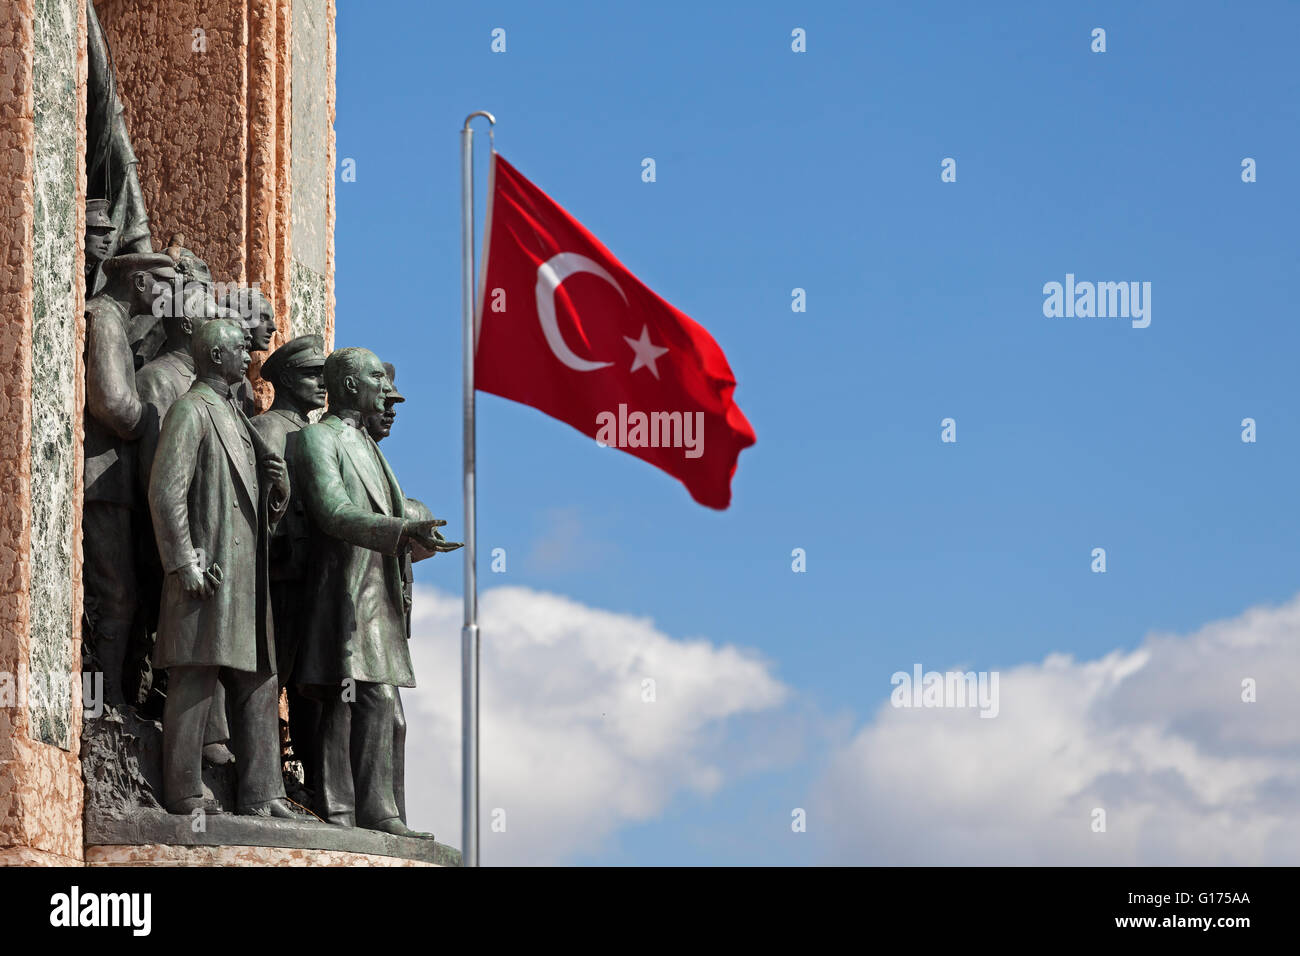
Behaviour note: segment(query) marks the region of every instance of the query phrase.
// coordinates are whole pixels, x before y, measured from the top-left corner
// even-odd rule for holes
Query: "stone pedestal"
[[[149,811],[124,819],[90,817],[87,821],[87,862],[106,864],[116,861],[126,865],[204,865],[210,861],[219,861],[219,865],[265,865],[272,862],[300,865],[460,866],[461,858],[457,850],[431,840],[397,836],[370,830],[334,826],[321,822],[291,822],[226,814],[210,815],[197,822],[186,816],[171,815],[161,811]]]
[[[80,687],[83,358],[86,53],[86,0],[6,0],[0,6],[0,356],[0,865],[86,861],[79,740],[82,721]],[[281,330],[273,346],[296,334],[320,332],[333,347],[334,0],[103,0],[96,7],[113,52],[157,249],[175,232],[183,232],[219,280],[258,284],[274,303]],[[259,384],[261,402],[269,400],[269,387]],[[95,851],[99,864],[115,856]]]
[[[370,854],[339,851],[264,847],[227,846],[217,847],[175,846],[148,844],[144,845],[107,845],[86,847],[85,866],[123,866],[143,867],[156,866],[253,866],[350,867],[422,867],[442,865],[436,863]]]

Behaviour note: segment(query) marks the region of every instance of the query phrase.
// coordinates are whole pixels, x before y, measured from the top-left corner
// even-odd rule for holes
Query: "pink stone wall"
[[[298,333],[289,327],[291,232],[291,100],[292,0],[171,0],[162,7],[150,0],[101,0],[96,6],[113,53],[156,249],[163,247],[174,232],[183,232],[190,247],[208,261],[216,280],[258,285],[274,304],[280,327],[272,349]],[[329,195],[329,332],[326,339],[332,344],[333,181]],[[265,356],[255,354],[251,372],[262,408],[268,406],[274,392],[255,377]],[[328,100],[330,107],[330,165],[333,169],[333,32],[331,28]],[[206,52],[196,52],[196,30],[201,30]]]
[[[145,0],[101,0],[95,5],[113,55],[128,127],[139,163],[140,180],[156,248],[162,249],[173,232],[183,232],[190,246],[209,262],[216,279],[243,282],[248,277],[250,155],[247,39],[250,27],[246,0],[170,0],[165,5]]]

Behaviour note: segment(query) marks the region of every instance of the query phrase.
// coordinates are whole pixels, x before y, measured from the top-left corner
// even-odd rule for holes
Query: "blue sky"
[[[793,694],[773,722],[811,728],[767,767],[738,773],[708,795],[683,789],[654,818],[617,827],[575,863],[813,862],[818,855],[787,826],[842,738],[889,699],[891,673],[913,666],[1007,669],[1062,651],[1084,660],[1138,647],[1150,631],[1184,634],[1300,591],[1295,484],[1300,469],[1294,308],[1296,181],[1285,165],[1300,147],[1294,51],[1300,8],[1286,3],[1014,4],[365,4],[339,3],[337,156],[356,160],[357,181],[337,183],[337,345],[365,344],[396,363],[406,403],[385,450],[405,488],[460,530],[459,135],[466,113],[493,110],[500,153],[580,220],[649,286],[709,329],[728,355],[758,444],[742,453],[728,512],[700,508],[675,480],[526,407],[479,396],[479,537],[482,586],[522,586],[653,622],[664,635],[753,649]],[[1141,330],[1118,318],[1045,318],[1042,287],[1070,273],[1079,280],[1151,282],[1152,324]],[[420,583],[458,595],[460,561],[421,564]],[[491,575],[484,554],[505,547],[509,573]],[[479,210],[486,185],[486,136],[479,136]],[[956,419],[957,443],[940,442],[940,420]],[[1242,418],[1257,419],[1258,442],[1242,443]],[[1090,572],[1094,547],[1107,549],[1107,573]],[[1258,182],[1241,182],[1242,158],[1257,160]],[[939,181],[943,158],[957,160],[957,182]],[[1106,29],[1106,53],[1090,52],[1092,28]],[[794,547],[807,550],[807,573],[790,571]],[[807,53],[791,52],[793,28],[807,30]],[[641,181],[642,158],[656,159],[657,182]],[[793,288],[806,289],[807,312],[791,312]],[[495,27],[506,29],[506,53],[490,52]]]

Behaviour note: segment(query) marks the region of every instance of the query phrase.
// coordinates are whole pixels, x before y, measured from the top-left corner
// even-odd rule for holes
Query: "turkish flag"
[[[645,286],[574,218],[494,152],[492,159],[486,240],[477,323],[475,375],[476,388],[535,407],[607,445],[621,448],[678,478],[700,504],[719,509],[728,507],[739,451],[755,442],[755,432],[731,397],[737,382],[722,350],[705,329]]]

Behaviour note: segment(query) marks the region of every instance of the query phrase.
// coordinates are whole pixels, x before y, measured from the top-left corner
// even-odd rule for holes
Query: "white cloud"
[[[581,510],[575,507],[545,509],[540,517],[542,527],[534,537],[534,543],[525,557],[525,567],[536,573],[543,574],[574,571],[600,565],[612,550],[607,542],[592,536],[583,519]]]
[[[1236,618],[1207,625],[1190,636],[1151,635],[1138,649],[1080,663],[1063,654],[1001,672],[999,717],[982,720],[974,710],[896,709],[887,704],[837,753],[813,789],[808,827],[824,856],[834,862],[924,864],[1088,864],[1203,865],[1300,863],[1300,600],[1299,596],[1280,608],[1255,608]],[[1242,702],[1242,681],[1250,677],[1257,683],[1257,703]],[[1106,833],[1091,831],[1093,807],[1106,810]]]
[[[658,631],[650,620],[595,609],[561,596],[515,587],[500,587],[480,595],[481,657],[481,852],[484,865],[558,863],[595,850],[621,826],[654,818],[679,794],[711,794],[741,767],[752,770],[753,754],[738,762],[734,749],[746,721],[785,702],[789,690],[772,675],[769,664],[751,652],[702,640],[676,640]],[[408,813],[412,827],[432,829],[442,842],[460,845],[460,597],[425,587],[416,587],[412,648],[419,688],[403,692],[408,720],[407,773]],[[506,833],[491,831],[493,808],[506,810]],[[655,703],[642,701],[645,678],[655,680]]]

